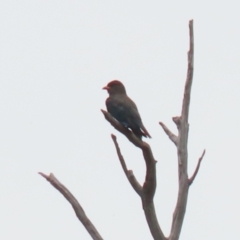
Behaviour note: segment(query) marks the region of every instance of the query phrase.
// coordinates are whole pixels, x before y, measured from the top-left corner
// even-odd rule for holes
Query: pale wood
[[[74,210],[76,215],[79,220],[83,225],[88,232],[90,236],[91,236],[93,240],[103,240],[103,239],[93,224],[87,216],[84,211],[82,207],[75,197],[73,195],[57,178],[51,173],[48,175],[45,174],[41,172],[38,173],[43,177],[55,188],[61,193],[72,206]]]

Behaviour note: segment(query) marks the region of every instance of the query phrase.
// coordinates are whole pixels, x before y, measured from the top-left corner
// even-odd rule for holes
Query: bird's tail
[[[143,136],[147,138],[147,137],[150,138],[152,137],[150,135],[144,126],[141,127],[143,128],[138,128],[132,129],[132,131],[138,138],[142,139]]]
[[[151,138],[151,136],[148,132],[144,125],[142,125],[142,130],[144,134],[143,136],[150,138]]]

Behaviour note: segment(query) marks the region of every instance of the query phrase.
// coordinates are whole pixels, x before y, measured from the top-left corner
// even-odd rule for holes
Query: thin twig
[[[176,135],[170,131],[164,123],[160,122],[159,123],[162,127],[164,131],[168,136],[171,141],[177,146],[177,143],[178,139]]]
[[[47,175],[43,173],[39,172],[39,174],[43,177],[55,188],[63,195],[72,206],[76,214],[76,215],[80,222],[81,222],[92,238],[92,239],[97,240],[103,240],[103,239],[100,235],[97,230],[92,223],[88,218],[85,213],[83,209],[77,200],[73,195],[52,173],[49,174],[51,175]]]
[[[116,136],[112,134],[111,136],[113,140],[117,153],[119,159],[124,172],[129,182],[133,188],[141,198],[142,194],[142,187],[138,182],[133,173],[133,171],[127,169],[127,167],[124,159],[121,153],[121,151],[117,142],[117,140]]]
[[[198,163],[194,172],[191,178],[189,178],[189,184],[190,186],[193,182],[199,170],[201,162],[205,154],[205,148],[201,156],[198,161]]]

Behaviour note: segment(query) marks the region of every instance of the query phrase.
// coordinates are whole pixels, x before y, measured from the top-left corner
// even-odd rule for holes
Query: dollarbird
[[[141,139],[143,137],[142,136],[150,138],[152,137],[150,135],[144,126],[142,122],[141,118],[136,105],[127,95],[126,90],[124,86],[121,82],[117,80],[113,80],[107,84],[108,85],[102,88],[107,91],[109,93],[109,97],[107,98],[105,104],[106,102],[107,111],[119,122],[125,127],[131,130],[137,137]]]

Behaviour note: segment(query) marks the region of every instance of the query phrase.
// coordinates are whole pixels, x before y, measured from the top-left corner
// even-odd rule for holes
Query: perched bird
[[[106,100],[106,106],[109,113],[118,121],[125,127],[131,130],[137,137],[141,139],[143,137],[142,136],[151,138],[150,134],[148,132],[144,126],[137,108],[136,104],[127,96],[126,91],[124,86],[121,82],[117,80],[113,80],[106,85],[108,86],[103,87],[103,89],[108,91],[109,95],[109,96]]]

